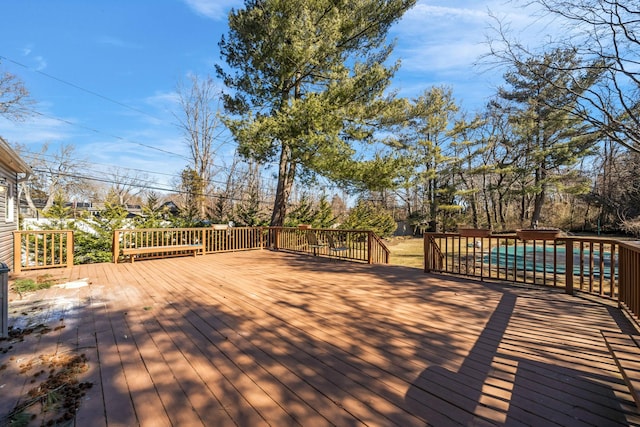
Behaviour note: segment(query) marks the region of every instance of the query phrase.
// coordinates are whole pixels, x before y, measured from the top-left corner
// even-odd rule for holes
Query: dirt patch
[[[79,354],[74,351],[39,354],[18,365],[17,375],[30,387],[26,393],[22,395],[13,409],[7,414],[0,417],[0,425],[17,426],[55,426],[71,424],[86,392],[92,387],[92,382],[81,382],[81,378],[89,369],[88,362],[85,354]],[[3,340],[2,353],[14,350],[14,346],[24,341],[25,337],[32,334],[45,334],[52,330],[44,325],[39,325],[33,328],[9,330],[9,339]],[[0,369],[6,375],[7,364],[3,364]],[[8,360],[16,360],[12,357]]]

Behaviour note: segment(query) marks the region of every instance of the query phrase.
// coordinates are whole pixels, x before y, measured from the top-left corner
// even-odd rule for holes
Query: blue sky
[[[226,17],[231,7],[241,7],[243,2],[236,0],[156,0],[152,1],[22,0],[2,3],[3,22],[0,28],[0,70],[13,72],[23,79],[37,104],[32,108],[39,113],[23,122],[15,123],[0,119],[0,135],[9,141],[26,145],[28,150],[39,151],[42,143],[49,143],[52,151],[60,144],[73,144],[79,157],[88,161],[96,174],[118,167],[144,170],[154,182],[167,186],[171,176],[185,167],[187,149],[176,126],[174,114],[179,112],[175,102],[176,83],[190,74],[215,76],[213,65],[220,61],[217,44],[226,29]],[[485,103],[500,83],[500,72],[483,70],[474,66],[480,54],[486,51],[485,39],[492,21],[489,12],[508,21],[514,30],[537,34],[544,27],[531,10],[520,8],[506,0],[419,0],[417,4],[389,34],[398,41],[393,56],[403,62],[392,86],[403,96],[413,96],[434,85],[449,85],[462,108],[472,111]],[[233,151],[233,143],[228,143],[222,148],[227,154]],[[229,162],[228,157],[222,156],[216,163],[223,166]]]

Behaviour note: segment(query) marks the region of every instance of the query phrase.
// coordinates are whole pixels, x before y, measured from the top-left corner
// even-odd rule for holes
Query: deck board
[[[349,263],[266,251],[260,251],[141,261],[136,263],[83,265],[47,272],[70,281],[88,278],[89,285],[76,289],[54,289],[39,296],[52,305],[42,311],[41,318],[52,321],[62,297],[68,302],[63,327],[51,334],[28,338],[28,348],[35,353],[75,347],[87,355],[90,367],[85,379],[94,383],[77,414],[76,425],[125,425],[318,426],[509,425],[616,426],[640,424],[640,415],[604,342],[601,331],[621,331],[620,319],[612,316],[616,306],[606,301],[569,296],[552,289],[479,282],[428,275],[417,269]],[[23,390],[13,381],[8,395],[14,403]],[[26,318],[16,313],[14,321],[18,324]],[[12,354],[0,354],[0,365]]]

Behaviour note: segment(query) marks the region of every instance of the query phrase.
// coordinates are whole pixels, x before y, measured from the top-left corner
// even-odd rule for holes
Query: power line
[[[112,179],[102,178],[92,176],[88,176],[80,174],[59,172],[54,172],[44,169],[33,168],[33,171],[39,173],[52,176],[54,175],[81,180],[85,180],[117,185],[123,183]],[[133,183],[127,183],[128,186],[142,189],[162,191],[169,193],[188,195],[192,195],[195,193],[188,191],[152,185],[145,185]],[[209,192],[203,195],[211,198],[215,197],[237,202],[248,202],[251,200],[244,198],[233,197],[217,193]],[[259,203],[271,203],[271,201],[259,200]],[[151,182],[153,181],[148,181],[140,180],[140,183]]]
[[[66,124],[84,129],[92,132],[110,137],[126,143],[130,143],[154,150],[167,154],[181,158],[189,161],[190,159],[186,156],[173,152],[146,144],[135,141],[132,141],[123,137],[113,134],[111,134],[86,126],[53,116],[37,111],[38,110],[29,109],[29,111],[37,115],[65,123]]]
[[[119,106],[146,116],[162,122],[166,120],[137,108],[91,90],[69,81],[34,68],[8,57],[0,54],[0,60],[4,59],[14,64],[58,82],[96,97],[107,101]],[[186,156],[145,144],[129,140],[114,134],[110,134],[85,126],[52,116],[30,109],[34,114],[39,115],[71,125],[79,127],[92,132],[112,137],[122,141],[131,143],[172,155],[188,160],[192,160]],[[193,131],[202,136],[202,132],[195,130]],[[180,128],[180,124],[172,123],[178,128]],[[224,132],[220,132],[220,136]]]
[[[94,165],[108,167],[116,168],[119,170],[140,172],[149,174],[158,175],[162,175],[166,176],[175,177],[175,174],[166,172],[158,172],[154,171],[135,168],[127,167],[116,165],[96,162],[86,161],[82,160],[82,163],[90,166]],[[55,159],[57,155],[53,154],[37,153],[32,151],[22,150],[19,155],[27,159],[36,160],[40,160],[40,157],[43,157]],[[103,173],[107,173],[109,172],[101,171]]]
[[[76,84],[34,68],[27,66],[27,65],[2,55],[0,55],[0,59],[3,59],[28,70],[39,74],[63,84],[107,101],[122,107],[158,120],[162,120],[161,119],[150,114],[149,113],[116,100],[91,90],[85,88]]]
[[[87,166],[96,165],[117,168],[117,170],[130,171],[134,171],[157,175],[161,175],[169,177],[176,177],[180,174],[157,172],[140,169],[124,167],[116,165],[93,162],[81,160],[82,164]],[[38,153],[26,150],[25,150],[20,153],[23,158],[34,160],[32,161],[40,160],[40,157],[46,157],[56,161],[56,154],[50,154]],[[210,178],[209,183],[223,185],[227,185],[226,181],[211,179]],[[111,175],[111,172],[103,170],[92,170],[92,173],[99,173],[106,176]],[[138,181],[143,182],[156,183],[156,181],[148,180],[137,178]],[[231,168],[214,165],[213,166],[230,171]]]

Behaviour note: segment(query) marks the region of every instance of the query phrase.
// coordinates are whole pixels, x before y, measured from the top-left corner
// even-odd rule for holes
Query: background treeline
[[[640,234],[640,50],[638,13],[620,0],[586,0],[575,4],[560,0],[535,0],[525,3],[537,5],[548,20],[566,26],[567,31],[533,47],[518,42],[498,19],[488,41],[490,52],[479,61],[504,77],[491,98],[478,110],[466,112],[454,97],[454,89],[446,86],[427,87],[415,97],[399,97],[390,84],[401,63],[392,61],[393,43],[387,41],[387,32],[416,2],[411,0],[357,0],[350,2],[292,0],[284,1],[247,2],[229,14],[228,32],[218,44],[222,61],[214,69],[225,88],[217,90],[213,78],[193,76],[176,87],[179,109],[175,114],[189,153],[187,163],[172,183],[171,190],[155,194],[152,180],[139,172],[119,169],[97,180],[88,164],[76,159],[71,145],[48,154],[46,144],[40,153],[26,152],[35,175],[21,184],[20,194],[33,213],[51,214],[55,200],[89,201],[105,210],[132,205],[148,207],[136,220],[138,226],[153,222],[152,210],[175,206],[164,221],[183,226],[233,222],[238,225],[296,225],[303,222],[318,227],[376,228],[382,235],[392,234],[396,221],[407,221],[416,233],[425,230],[451,231],[461,224],[507,231],[525,227],[557,227],[567,231]],[[9,75],[9,92],[20,96],[2,102],[0,112],[7,117],[25,114],[22,87]],[[216,167],[220,148],[231,140],[236,145],[235,155],[225,168]]]

